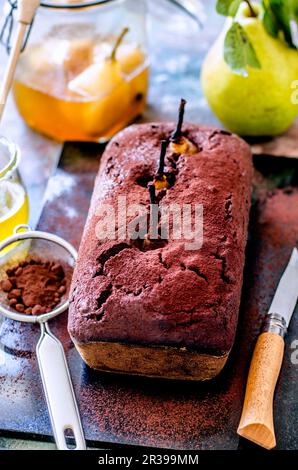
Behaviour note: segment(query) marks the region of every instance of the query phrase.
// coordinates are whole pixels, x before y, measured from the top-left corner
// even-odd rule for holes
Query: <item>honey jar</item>
[[[70,0],[66,3],[42,2],[37,12],[25,50],[20,56],[13,87],[14,98],[19,112],[30,127],[58,141],[105,141],[140,115],[145,107],[148,87],[149,64],[146,43],[146,2],[142,0],[100,0],[92,2],[78,2]]]

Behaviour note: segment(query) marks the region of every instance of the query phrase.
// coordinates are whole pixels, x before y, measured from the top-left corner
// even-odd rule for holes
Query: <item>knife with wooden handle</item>
[[[281,278],[268,313],[266,316],[262,332],[257,341],[250,366],[243,409],[237,433],[241,436],[267,449],[271,449],[276,446],[273,417],[273,401],[275,388],[282,364],[284,353],[284,338],[298,299],[298,250],[294,248],[289,262]]]

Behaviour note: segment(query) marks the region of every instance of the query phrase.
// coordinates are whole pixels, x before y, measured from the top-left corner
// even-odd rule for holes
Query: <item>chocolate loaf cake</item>
[[[189,145],[184,145],[180,154],[175,145],[168,145],[164,173],[172,181],[168,188],[156,190],[156,200],[160,208],[172,204],[203,205],[203,245],[191,250],[185,237],[178,238],[169,230],[166,238],[134,240],[125,228],[136,216],[116,217],[116,228],[112,239],[101,240],[98,235],[102,227],[102,209],[107,206],[117,209],[120,196],[126,196],[126,207],[137,203],[147,211],[151,208],[147,186],[157,173],[161,141],[170,137],[175,127],[172,123],[132,125],[116,136],[106,148],[97,178],[72,283],[69,314],[69,332],[82,358],[90,367],[106,371],[181,379],[204,380],[214,377],[223,368],[233,344],[237,322],[241,291],[250,202],[252,168],[250,147],[240,138],[223,130],[187,124],[183,128],[183,137]],[[110,213],[111,231],[114,219]]]

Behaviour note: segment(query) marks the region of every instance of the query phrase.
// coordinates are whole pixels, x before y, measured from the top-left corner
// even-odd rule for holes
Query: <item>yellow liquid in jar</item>
[[[10,207],[7,207],[7,211],[3,210],[0,217],[0,242],[1,242],[11,235],[12,235],[15,227],[20,224],[27,224],[29,217],[29,207],[27,195],[22,187],[19,183],[11,182],[7,181],[3,182],[0,181],[0,194],[8,190],[13,193],[13,201]]]
[[[76,61],[81,55],[73,45],[72,56],[59,65],[42,64],[41,46],[32,46],[25,51],[26,56],[21,59],[13,88],[15,100],[20,113],[29,126],[35,130],[59,141],[75,140],[80,141],[92,141],[107,140],[141,114],[146,104],[149,76],[148,66],[143,55],[138,48],[128,50],[122,61],[124,79],[107,93],[103,94],[98,89],[98,96],[83,96],[70,90],[68,86],[71,80],[87,68],[85,63],[81,71]],[[96,62],[91,58],[88,67]],[[100,60],[104,65],[104,59]]]

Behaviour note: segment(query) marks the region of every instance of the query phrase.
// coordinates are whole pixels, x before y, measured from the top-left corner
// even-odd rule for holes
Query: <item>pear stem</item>
[[[185,99],[181,99],[180,105],[179,108],[178,121],[176,129],[173,133],[171,137],[171,141],[173,142],[178,141],[181,136],[182,132],[182,128],[184,117],[185,107],[186,103],[187,103]]]
[[[116,55],[117,51],[123,40],[123,39],[128,32],[129,32],[129,28],[128,27],[124,27],[117,39],[115,44],[112,50],[110,58],[113,61],[117,60],[116,59]]]
[[[244,0],[247,4],[249,8],[251,16],[251,17],[255,17],[253,18],[257,17],[257,15],[250,1],[251,0]]]
[[[167,149],[168,143],[168,141],[166,140],[162,140],[161,143],[161,150],[159,162],[159,166],[157,174],[159,175],[163,175],[164,173],[165,157]]]
[[[156,196],[155,187],[154,183],[149,183],[148,186],[150,202],[150,204],[155,204],[156,200]]]

